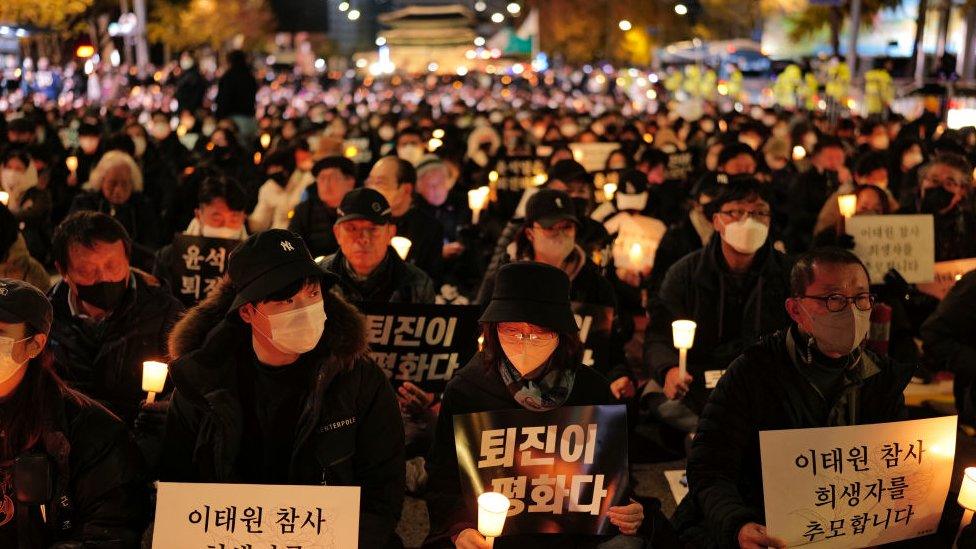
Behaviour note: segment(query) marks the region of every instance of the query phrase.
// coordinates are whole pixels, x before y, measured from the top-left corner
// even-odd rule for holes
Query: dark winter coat
[[[325,292],[324,299],[328,319],[319,346],[305,356],[317,363],[314,386],[302,406],[288,472],[289,484],[355,486],[361,487],[359,546],[380,548],[399,544],[394,531],[402,509],[405,481],[404,434],[396,399],[382,370],[366,358],[367,344],[364,320],[353,307],[332,292]],[[178,357],[170,366],[175,389],[169,412],[160,475],[163,480],[191,482],[249,483],[254,480],[243,478],[237,468],[244,426],[244,411],[240,388],[241,368],[255,361],[250,328],[234,315],[224,318],[233,290],[226,284],[193,310],[174,328],[170,341],[171,356]]]
[[[339,281],[334,289],[348,301],[353,303],[366,302],[387,302],[429,304],[434,303],[436,294],[430,277],[417,267],[403,261],[392,248],[388,247],[386,257],[367,281],[358,281],[354,279],[345,265],[346,260],[340,251],[322,260],[320,264],[324,269],[338,275]]]
[[[313,257],[326,256],[336,253],[340,247],[334,235],[333,227],[338,216],[335,209],[327,206],[319,197],[313,184],[306,190],[307,198],[295,207],[293,216],[290,221],[288,229],[300,235],[308,247]]]

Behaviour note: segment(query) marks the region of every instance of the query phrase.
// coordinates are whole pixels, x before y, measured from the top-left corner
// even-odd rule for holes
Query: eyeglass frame
[[[862,312],[871,311],[877,302],[877,295],[870,292],[863,292],[851,297],[836,293],[823,296],[800,295],[796,297],[803,299],[811,299],[821,301],[829,312],[842,312],[852,305]],[[831,308],[830,299],[842,298],[845,304],[840,308],[835,310]],[[868,296],[871,305],[866,309],[857,305],[856,301],[864,296]]]

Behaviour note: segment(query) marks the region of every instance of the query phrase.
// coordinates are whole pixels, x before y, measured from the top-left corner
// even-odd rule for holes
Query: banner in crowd
[[[694,170],[694,157],[692,151],[676,151],[668,154],[667,164],[665,170],[665,181],[686,181]]]
[[[760,440],[767,528],[770,535],[786,539],[788,547],[803,545],[819,548],[874,546],[930,534],[937,530],[950,484],[956,440],[957,416],[868,425],[760,432]]]
[[[927,283],[933,281],[934,263],[934,232],[933,217],[929,215],[866,215],[848,218],[845,222],[846,232],[853,237],[855,245],[854,253],[867,265],[872,283],[882,283],[885,274],[891,269],[896,269],[908,283]]]
[[[174,483],[160,482],[158,488],[152,548],[157,549],[212,549],[216,548],[283,549],[356,548],[358,544],[360,487]]]
[[[584,347],[583,364],[587,366],[596,367],[602,371],[607,371],[609,362],[610,335],[614,317],[614,307],[577,302],[572,302],[572,309],[580,330],[579,335]]]
[[[369,138],[352,138],[344,140],[343,145],[343,155],[357,164],[368,164],[372,159],[372,153],[369,144]]]
[[[490,176],[492,187],[497,191],[503,192],[507,191],[516,193],[520,196],[525,189],[537,186],[545,181],[546,167],[543,160],[535,156],[511,156],[498,159],[495,165],[494,174]]]
[[[611,525],[606,515],[609,507],[623,504],[628,478],[628,450],[626,408],[622,405],[565,407],[542,413],[519,409],[454,415],[455,442],[464,497],[470,509],[477,510],[476,497],[486,491],[500,492],[510,498],[511,504],[503,535],[539,533],[603,534],[610,532]]]
[[[371,356],[396,386],[408,380],[428,392],[442,392],[446,384],[460,367],[464,366],[477,352],[478,343],[480,310],[479,306],[459,305],[438,305],[370,302],[360,304],[360,309],[366,317],[367,332]]]
[[[192,307],[209,295],[225,273],[229,254],[240,242],[236,240],[213,238],[180,234],[175,237],[172,243],[172,252],[170,269],[171,275],[171,285],[177,298],[187,307]]]
[[[969,258],[935,263],[934,268],[934,277],[932,282],[918,284],[917,286],[920,291],[941,300],[962,276],[973,270],[976,270],[976,258]]]
[[[620,144],[615,142],[611,143],[597,142],[592,143],[572,143],[568,145],[572,153],[574,159],[582,165],[589,172],[597,172],[605,169],[608,158],[612,152],[620,148]]]

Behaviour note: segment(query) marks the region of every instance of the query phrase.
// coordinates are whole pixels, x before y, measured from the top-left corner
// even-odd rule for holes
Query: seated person
[[[149,514],[147,483],[142,457],[122,422],[103,407],[65,385],[54,372],[54,358],[47,345],[52,319],[51,304],[40,291],[23,281],[0,278],[0,413],[0,422],[5,434],[0,443],[0,547],[137,547]],[[17,459],[28,459],[65,477],[46,479],[54,485],[53,493],[28,495],[33,504],[19,502],[18,493],[24,487],[44,485],[39,478],[20,479],[13,464]],[[46,516],[37,510],[44,505]]]
[[[764,508],[759,431],[883,423],[903,419],[904,401],[902,394],[912,376],[915,367],[893,363],[860,347],[869,330],[874,297],[869,291],[870,282],[865,265],[852,253],[834,248],[819,248],[801,256],[792,269],[790,297],[784,303],[792,322],[790,326],[747,348],[729,367],[705,405],[687,464],[689,495],[681,502],[672,520],[683,542],[695,547],[785,547],[784,541],[766,535],[764,525]]]
[[[404,486],[403,430],[392,390],[382,370],[367,358],[367,336],[363,317],[330,289],[336,278],[318,268],[300,238],[286,230],[272,229],[252,236],[230,254],[227,278],[173,329],[169,354],[176,358],[170,369],[175,388],[167,420],[159,478],[166,481],[349,486],[361,487],[359,547],[380,548],[401,546],[394,531],[402,509]]]
[[[356,182],[356,166],[353,161],[341,156],[330,156],[317,161],[312,168],[312,173],[316,183],[306,189],[307,198],[296,206],[288,228],[302,237],[314,257],[329,255],[334,253],[340,248],[333,232],[333,226],[337,217],[336,210],[345,194],[352,190]]]
[[[321,267],[339,276],[334,290],[352,303],[368,301],[380,302],[434,303],[435,293],[431,278],[417,267],[404,261],[390,245],[390,241],[397,233],[397,227],[393,221],[389,204],[377,190],[360,188],[351,191],[345,195],[337,211],[338,218],[332,229],[340,247],[339,251],[323,259],[320,263]]]

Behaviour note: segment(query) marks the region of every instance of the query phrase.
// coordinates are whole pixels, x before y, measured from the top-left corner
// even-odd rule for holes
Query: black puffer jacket
[[[155,278],[133,269],[130,280],[130,285],[119,306],[99,323],[91,324],[72,315],[68,302],[69,288],[65,282],[60,282],[51,289],[48,296],[53,305],[54,319],[49,338],[49,347],[54,354],[59,374],[69,385],[100,402],[131,426],[139,410],[139,404],[145,397],[141,383],[143,361],[161,359],[167,357],[166,342],[169,331],[183,313],[183,306]]]
[[[651,299],[648,325],[644,342],[644,360],[653,375],[663,385],[667,371],[678,364],[678,351],[673,347],[672,320],[689,319],[697,323],[694,346],[688,353],[687,372],[695,378],[683,402],[699,414],[707,397],[703,373],[710,370],[723,370],[749,345],[762,336],[787,326],[790,320],[783,305],[789,294],[789,267],[784,256],[773,249],[768,241],[757,253],[751,270],[737,280],[729,271],[722,252],[720,235],[715,233],[706,247],[686,256],[671,267],[666,274],[657,296]]]
[[[972,271],[961,278],[953,287],[939,305],[937,309],[925,322],[920,329],[926,356],[934,362],[937,368],[951,371],[955,374],[954,387],[956,406],[959,411],[961,420],[968,422],[976,421],[976,412],[972,396],[973,390],[974,369],[976,369],[976,320],[976,271]]]
[[[288,229],[299,234],[306,243],[313,257],[325,256],[338,252],[339,246],[333,231],[333,226],[337,218],[336,210],[327,206],[319,197],[315,185],[310,185],[306,191],[307,199],[302,202],[295,207],[293,216],[290,221]]]
[[[58,383],[36,360],[29,365],[30,369],[18,390],[31,390],[32,397],[45,400],[47,415],[42,423],[47,426],[37,446],[29,452],[47,455],[55,480],[53,499],[46,505],[47,521],[42,524],[40,515],[25,506],[18,506],[16,523],[19,533],[28,537],[31,547],[114,549],[136,547],[146,525],[149,514],[149,501],[144,462],[137,446],[123,424],[106,409],[77,392]]]
[[[360,547],[381,548],[400,544],[394,530],[401,512],[405,485],[404,434],[397,403],[389,383],[380,368],[365,358],[367,347],[364,320],[352,306],[330,291],[323,294],[328,318],[323,336],[311,359],[317,363],[315,386],[303,404],[288,474],[290,484],[356,486],[361,487]],[[250,328],[237,318],[225,318],[229,284],[214,289],[215,295],[195,308],[174,328],[170,343],[171,356],[178,357],[170,367],[176,387],[168,415],[160,478],[164,480],[191,482],[252,482],[237,470],[245,420],[238,379],[241,366],[254,363]]]
[[[426,304],[434,303],[436,293],[431,278],[417,267],[403,261],[392,248],[388,248],[386,258],[366,281],[354,280],[345,264],[345,259],[341,251],[323,259],[319,266],[339,276],[339,280],[334,290],[351,303],[367,302],[386,302]]]
[[[702,413],[687,465],[690,492],[677,509],[672,521],[686,544],[702,548],[738,548],[737,535],[740,528],[748,522],[764,523],[763,490],[759,438],[759,431],[889,422],[903,419],[904,401],[902,394],[914,371],[914,366],[893,363],[865,351],[857,365],[848,371],[843,389],[832,403],[825,402],[800,368],[805,366],[792,358],[787,342],[793,333],[785,330],[763,339],[736,359],[719,381]]]

